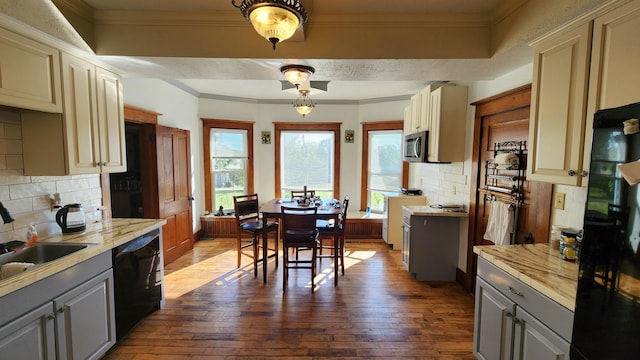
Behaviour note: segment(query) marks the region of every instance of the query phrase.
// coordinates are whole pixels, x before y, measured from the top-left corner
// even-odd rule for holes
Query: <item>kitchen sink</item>
[[[30,246],[18,251],[0,255],[0,266],[10,262],[20,262],[38,264],[43,264],[63,257],[83,249],[89,245],[83,244],[69,244],[47,243],[37,243],[36,245]]]

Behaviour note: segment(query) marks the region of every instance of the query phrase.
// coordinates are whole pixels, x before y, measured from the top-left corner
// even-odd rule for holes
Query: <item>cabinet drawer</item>
[[[540,321],[548,326],[554,331],[566,340],[570,340],[573,326],[573,319],[574,313],[556,302],[490,263],[479,256],[478,261],[477,274],[518,305],[523,307],[532,315]]]

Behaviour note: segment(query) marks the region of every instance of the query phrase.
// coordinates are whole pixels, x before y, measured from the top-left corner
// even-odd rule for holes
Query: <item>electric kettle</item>
[[[85,231],[86,229],[85,213],[81,204],[75,203],[77,204],[70,204],[66,205],[57,212],[55,217],[57,223],[61,228],[63,234],[73,233]]]

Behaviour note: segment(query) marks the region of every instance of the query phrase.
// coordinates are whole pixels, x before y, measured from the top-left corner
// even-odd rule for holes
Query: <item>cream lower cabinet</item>
[[[551,34],[532,44],[535,50],[529,137],[529,152],[527,168],[527,180],[579,186],[586,186],[590,162],[592,119],[596,111],[640,101],[640,73],[636,70],[640,60],[640,2],[636,0],[621,6],[608,5],[596,10],[592,19],[570,25],[567,29]]]
[[[10,106],[18,108],[58,113],[62,112],[62,100],[60,82],[60,70],[59,51],[53,48],[0,28],[0,105]]]
[[[569,356],[573,317],[573,313],[483,259],[478,258],[478,274],[476,284],[473,353],[479,360],[568,360]]]
[[[64,53],[62,57],[63,91],[64,97],[64,111],[63,115],[24,113],[22,115],[24,170],[26,175],[49,175],[88,174],[126,171],[126,159],[124,125],[124,109],[121,80],[118,76],[83,59]],[[32,147],[28,144],[38,144]]]

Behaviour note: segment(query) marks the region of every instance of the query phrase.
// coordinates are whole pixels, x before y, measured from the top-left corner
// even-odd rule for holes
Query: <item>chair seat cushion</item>
[[[261,232],[263,228],[263,224],[262,221],[254,221],[250,222],[241,223],[240,228],[244,231],[257,233],[255,232]],[[268,230],[272,230],[277,229],[279,223],[275,222],[268,222],[267,224]]]
[[[332,220],[326,221],[328,220],[317,220],[316,225],[319,232],[324,233],[328,233],[328,232],[332,233],[334,229],[334,223]],[[338,230],[341,231],[342,229],[342,225],[340,222],[338,225]]]

